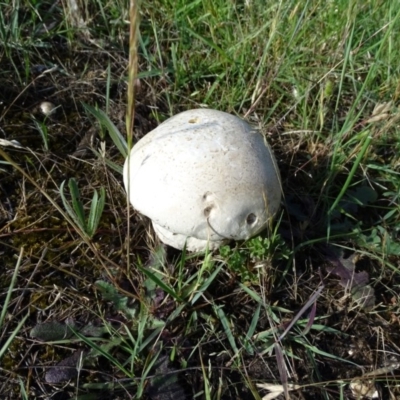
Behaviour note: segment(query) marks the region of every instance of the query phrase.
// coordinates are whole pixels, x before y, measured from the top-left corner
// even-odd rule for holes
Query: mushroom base
[[[204,240],[198,239],[194,237],[188,237],[184,235],[180,234],[174,233],[157,224],[153,222],[153,226],[157,235],[162,242],[166,244],[179,250],[181,250],[186,246],[187,251],[196,252],[205,251],[206,249],[210,250],[214,250],[219,248],[223,244],[227,242],[226,240],[220,240],[216,241]]]

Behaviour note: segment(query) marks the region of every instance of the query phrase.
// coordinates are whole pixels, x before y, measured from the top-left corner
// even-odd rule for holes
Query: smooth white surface
[[[238,117],[219,111],[208,109],[196,109],[181,113],[167,120],[140,140],[132,149],[124,167],[124,183],[128,191],[128,161],[129,163],[129,199],[134,208],[151,219],[157,233],[162,241],[181,250],[186,242],[188,250],[195,251],[204,250],[209,242],[209,248],[215,248],[225,241],[230,239],[241,240],[250,238],[264,229],[279,207],[281,196],[280,178],[273,155],[260,133]]]

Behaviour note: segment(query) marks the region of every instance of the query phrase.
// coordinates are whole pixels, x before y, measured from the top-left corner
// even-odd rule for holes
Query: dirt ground
[[[1,361],[0,394],[7,399],[20,399],[20,382],[29,389],[30,398],[67,399],[74,395],[76,386],[45,383],[44,372],[79,349],[86,350],[85,344],[43,344],[29,337],[31,329],[39,323],[53,319],[61,321],[72,318],[82,324],[100,323],[102,317],[118,327],[128,322],[110,303],[101,299],[93,285],[99,279],[112,283],[133,302],[142,295],[142,276],[126,265],[127,232],[128,218],[121,176],[106,165],[103,158],[94,153],[105,142],[106,158],[121,166],[124,160],[109,138],[82,106],[82,101],[105,110],[108,74],[105,66],[110,66],[109,116],[121,132],[125,134],[126,59],[123,54],[90,46],[72,49],[60,41],[38,55],[33,54],[27,65],[21,58],[17,70],[28,78],[22,83],[11,74],[1,77],[0,138],[18,141],[24,149],[8,147],[3,149],[37,185],[10,165],[0,165],[0,200],[1,302],[5,298],[19,252],[23,248],[22,264],[0,341],[4,343],[23,315],[29,312],[27,320]],[[308,148],[294,148],[291,139],[278,136],[290,127],[290,115],[287,120],[265,129],[276,155],[282,177],[285,200],[279,233],[288,247],[297,249],[293,265],[289,266],[287,259],[265,262],[264,283],[269,292],[263,294],[281,318],[278,328],[283,329],[319,287],[325,285],[317,302],[315,323],[330,329],[313,330],[305,337],[298,327],[283,340],[285,360],[291,372],[290,381],[305,387],[290,394],[291,398],[306,399],[347,398],[355,398],[347,384],[354,378],[374,370],[379,372],[373,379],[382,399],[399,399],[398,378],[400,331],[398,288],[400,283],[399,273],[383,269],[379,260],[361,254],[354,260],[355,272],[366,271],[375,294],[375,306],[368,312],[357,306],[335,270],[341,261],[320,238],[327,225],[327,210],[318,200],[318,193],[309,192],[310,183],[330,161],[323,148],[310,155]],[[254,344],[252,353],[242,353],[240,362],[231,359],[229,342],[218,322],[206,318],[214,313],[211,298],[219,304],[235,323],[234,334],[241,338],[249,329],[257,302],[243,291],[239,275],[225,270],[207,290],[207,294],[194,307],[202,317],[188,335],[185,331],[187,320],[193,311],[189,305],[162,331],[163,357],[175,348],[175,360],[165,362],[165,356],[153,369],[154,373],[163,375],[180,370],[178,383],[168,384],[151,381],[143,396],[154,399],[190,398],[204,389],[203,364],[210,368],[209,378],[214,391],[220,393],[220,399],[253,399],[254,392],[265,393],[253,386],[255,382],[279,382],[279,368],[274,353],[263,353],[262,343]],[[89,201],[95,188],[106,187],[107,201],[99,229],[89,248],[42,193],[47,192],[61,207],[60,183],[72,177],[76,178],[85,202]],[[158,125],[154,110],[164,119],[169,115],[168,107],[162,95],[165,79],[159,77],[137,82],[135,128],[136,141]],[[131,263],[149,264],[157,242],[147,219],[133,212],[130,218],[130,241]],[[83,395],[85,383],[125,382],[122,373],[103,356],[80,374]],[[336,222],[344,238],[338,241],[349,249],[344,258],[351,256],[355,240],[350,233],[356,224],[339,214]],[[90,398],[131,399],[128,386],[117,385],[111,389],[103,388]],[[172,299],[155,304],[151,313],[165,322],[177,308]],[[359,206],[352,215],[371,225],[383,212],[377,208]],[[166,248],[166,266],[175,272],[182,253]],[[262,310],[257,327],[258,334],[271,328],[271,315]],[[57,109],[47,118],[40,109],[43,101],[51,102]],[[5,57],[1,61],[2,70],[14,71],[19,55],[15,52],[13,66]],[[48,134],[48,151],[38,130],[38,124],[45,126]],[[199,259],[193,259],[185,265],[188,274],[198,267]],[[253,271],[259,262],[247,258],[245,267]],[[123,349],[115,349],[116,359],[124,359]],[[146,356],[134,367],[139,370],[146,365]],[[398,268],[398,257],[387,260]],[[338,174],[337,180],[345,180],[345,174]],[[175,108],[175,113],[184,109],[183,105]],[[302,318],[308,321],[309,309]]]

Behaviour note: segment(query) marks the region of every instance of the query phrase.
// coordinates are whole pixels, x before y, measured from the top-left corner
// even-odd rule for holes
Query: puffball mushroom
[[[39,106],[41,112],[47,117],[55,113],[55,112],[57,108],[53,103],[47,101],[43,101]]]
[[[268,145],[261,134],[242,119],[224,112],[210,109],[193,109],[171,117],[145,136],[132,148],[124,166],[124,183],[131,203],[134,208],[151,219],[155,230],[161,241],[180,250],[185,246],[190,251],[201,251],[207,248],[215,249],[228,240],[245,240],[257,234],[265,228],[279,208],[281,196],[280,177],[274,157]]]

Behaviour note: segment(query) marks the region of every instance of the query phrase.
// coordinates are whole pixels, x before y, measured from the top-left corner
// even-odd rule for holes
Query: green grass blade
[[[100,199],[97,192],[95,189],[91,205],[87,226],[88,233],[90,237],[93,237],[97,229],[104,209],[105,201],[105,191],[104,187],[100,187]]]
[[[261,307],[261,303],[258,303],[257,308],[255,312],[251,321],[250,326],[247,332],[243,342],[243,346],[249,354],[254,355],[254,348],[252,345],[253,335],[255,334],[256,330],[259,320]]]
[[[235,354],[237,354],[239,351],[234,338],[232,331],[230,327],[230,324],[221,306],[218,306],[214,305],[214,310],[216,314],[221,322],[228,340]]]
[[[163,290],[170,295],[176,300],[180,302],[184,301],[183,300],[174,290],[163,282],[158,276],[148,269],[144,268],[139,265],[138,264],[138,269],[154,282]]]
[[[2,306],[2,310],[0,316],[0,328],[2,328],[4,322],[5,316],[7,312],[11,297],[13,289],[14,289],[22,259],[23,251],[23,249],[21,248],[17,263],[14,269],[10,284],[8,288],[6,297]]]
[[[223,49],[211,41],[200,35],[193,30],[187,27],[183,28],[191,35],[201,41],[208,46],[216,51],[224,60],[225,61],[229,63],[234,63],[234,62],[226,53]]]
[[[85,223],[84,226],[83,224],[82,226],[81,221],[78,217],[66,198],[64,192],[64,186],[66,181],[63,181],[60,186],[59,192],[65,209],[70,217],[80,230],[81,230],[82,234],[86,235]]]
[[[37,121],[33,116],[32,119],[36,128],[40,134],[42,138],[44,144],[45,150],[49,151],[48,140],[48,133],[47,126],[42,122]]]
[[[321,350],[314,346],[304,342],[304,340],[301,340],[297,338],[293,339],[301,345],[308,349],[312,352],[316,354],[318,354],[328,358],[336,360],[353,365],[359,367],[359,365],[353,362],[334,355]]]
[[[259,303],[256,310],[254,314],[249,328],[247,334],[246,332],[246,336],[247,342],[249,339],[250,341],[253,336],[255,332],[258,322],[260,314],[261,306],[261,304]]]
[[[132,375],[127,369],[125,369],[123,365],[115,358],[113,356],[109,351],[109,349],[106,343],[99,345],[94,341],[83,335],[77,331],[71,328],[73,331],[74,335],[80,339],[98,354],[103,356],[128,377]],[[118,340],[112,340],[111,338],[111,343],[112,347],[118,345]]]
[[[105,164],[120,175],[124,174],[123,173],[123,167],[120,165],[108,159],[103,157],[98,151],[92,148],[92,151],[97,157],[102,159],[103,161],[104,159]]]
[[[261,297],[254,291],[252,289],[241,283],[239,283],[240,288],[244,290],[251,298],[260,304],[264,303],[263,302]]]
[[[16,284],[18,274],[22,259],[23,249],[21,248],[19,256],[9,285],[0,316],[0,331],[2,330],[5,318],[11,298],[13,290]],[[0,349],[0,358],[1,360],[8,348],[22,327],[29,316],[29,313],[27,313],[13,330],[7,339],[2,345]]]
[[[92,200],[88,219],[87,224],[87,232],[90,237],[93,237],[94,233],[96,229],[97,225],[95,225],[96,211],[99,200],[99,198],[97,190],[94,190],[94,192]]]
[[[102,125],[107,129],[112,140],[115,145],[123,157],[126,158],[128,153],[128,149],[127,142],[118,129],[106,114],[101,110],[95,108],[85,103],[82,103],[86,111],[93,115],[101,125]]]
[[[372,140],[372,136],[369,130],[365,132],[365,136],[363,145],[352,167],[344,184],[341,189],[340,193],[336,198],[329,211],[329,215],[335,209],[340,201],[343,197],[352,181],[357,170],[367,150],[370,145]]]
[[[72,202],[72,206],[78,219],[80,222],[80,226],[82,226],[85,233],[87,233],[87,226],[86,222],[84,209],[80,196],[79,188],[78,187],[75,179],[71,178],[68,183],[69,188]]]
[[[20,378],[19,377],[20,388],[21,396],[22,400],[28,400],[29,398],[25,388],[23,380]]]
[[[2,358],[10,345],[20,330],[23,326],[25,322],[29,316],[29,313],[27,313],[14,329],[13,331],[7,339],[0,349],[0,359]]]
[[[210,285],[218,274],[222,267],[222,265],[219,266],[219,267],[215,269],[211,275],[206,280],[199,289],[198,291],[193,297],[191,301],[191,304],[194,305],[199,298]]]

